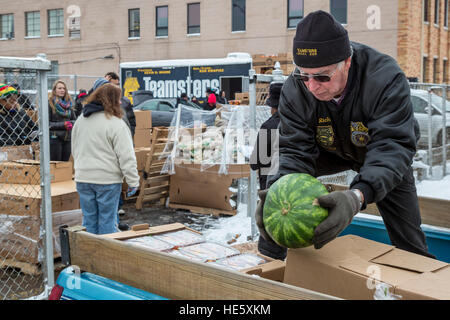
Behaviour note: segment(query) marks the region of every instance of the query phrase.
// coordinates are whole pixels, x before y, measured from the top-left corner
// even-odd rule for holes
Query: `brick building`
[[[296,23],[311,11],[321,9],[332,13],[348,30],[351,40],[367,44],[396,58],[408,77],[415,77],[426,82],[448,82],[449,37],[448,32],[448,0],[223,0],[118,0],[113,2],[102,0],[19,0],[0,8],[0,56],[33,56],[43,51],[52,62],[55,74],[101,75],[110,70],[118,71],[119,62],[166,59],[225,57],[228,52],[247,52],[251,54],[273,54],[291,52]]]

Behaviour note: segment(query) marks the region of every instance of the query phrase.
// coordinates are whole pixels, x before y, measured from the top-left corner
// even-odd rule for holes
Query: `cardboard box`
[[[152,128],[152,124],[151,111],[149,110],[135,110],[134,112],[136,120],[136,128],[134,129],[148,129]]]
[[[40,185],[12,184],[0,184],[0,214],[14,215],[19,216],[30,216],[39,217],[40,215],[41,197],[41,189]],[[78,194],[76,190],[76,183],[71,179],[70,181],[58,182],[51,184],[52,211],[55,212],[79,209],[80,207]]]
[[[146,128],[142,129],[137,129],[136,127],[134,138],[134,146],[135,148],[146,147],[150,147],[151,145],[151,129]]]
[[[230,199],[233,194],[229,189],[233,180],[250,176],[250,169],[249,165],[229,165],[229,174],[225,175],[218,175],[219,165],[215,165],[201,172],[201,165],[197,164],[183,164],[181,165],[175,165],[175,174],[170,176],[170,182],[169,195],[171,204],[184,205],[216,209],[231,212],[236,209],[230,203]]]
[[[10,162],[6,162],[0,163],[0,183],[29,184],[40,184],[40,162],[36,160],[17,160]],[[72,162],[58,161],[50,161],[50,174],[51,183],[72,180]]]
[[[134,149],[137,162],[137,170],[140,171],[144,170],[147,158],[148,153],[150,153],[151,149],[150,147],[135,147]]]
[[[20,146],[9,146],[1,147],[0,150],[0,159],[5,159],[1,161],[10,161],[24,159],[33,159],[33,150],[32,145],[24,145]]]
[[[287,255],[284,279],[284,283],[289,284],[346,299],[361,300],[373,300],[377,281],[389,285],[391,294],[400,295],[402,299],[450,299],[450,265],[444,262],[436,260],[402,250],[391,246],[352,235],[345,235],[334,240],[319,250],[312,247],[297,249],[289,249]]]
[[[25,262],[34,264],[39,262],[39,249],[43,244],[43,240],[40,232],[41,224],[41,218],[30,216],[17,216],[0,214],[0,224],[4,227],[0,227],[0,236],[1,244],[0,257],[14,261]],[[79,209],[70,211],[54,212],[52,216],[53,224],[53,236],[54,258],[60,257],[61,251],[59,237],[59,227],[63,225],[74,226],[82,224],[82,211]]]

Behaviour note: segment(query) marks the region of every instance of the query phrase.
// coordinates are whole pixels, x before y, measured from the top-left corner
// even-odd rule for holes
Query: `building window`
[[[232,0],[232,31],[245,31],[246,29],[246,1],[244,0]]]
[[[443,66],[442,64],[443,70],[443,81],[441,82],[446,83],[448,82],[447,75],[448,74],[447,71],[448,64],[447,66],[447,61],[445,58],[443,61]]]
[[[424,12],[423,21],[425,22],[429,22],[429,2],[428,0],[424,0],[423,3],[424,8]]]
[[[160,7],[156,7],[156,36],[168,36],[168,6],[158,6]]]
[[[444,7],[444,27],[448,27],[448,0],[445,0]]]
[[[428,70],[427,66],[428,62],[428,58],[427,57],[423,57],[422,68],[422,82],[425,83],[427,82],[427,74]]]
[[[187,33],[190,34],[199,34],[200,32],[200,3],[191,3],[187,5]]]
[[[129,9],[128,12],[128,26],[129,32],[128,36],[129,38],[133,38],[140,37],[140,10],[138,9]]]
[[[14,37],[14,18],[13,14],[1,14],[0,17],[0,38],[5,39],[13,39]]]
[[[35,11],[33,12],[26,12],[25,15],[25,33],[26,37],[39,37],[40,35],[40,13],[39,11]]]
[[[331,15],[333,15],[336,20],[342,24],[347,24],[347,0],[330,0],[330,11]]]
[[[438,60],[439,59],[435,58],[433,60],[433,79],[432,83],[437,83],[438,81]]]
[[[59,36],[64,35],[64,14],[63,9],[50,9],[52,10],[48,10],[48,35],[51,36]]]
[[[303,10],[304,6],[303,0],[288,0],[288,23],[287,27],[290,28],[296,28],[297,25],[299,21],[303,18],[304,12]]]
[[[434,24],[438,25],[439,23],[439,4],[440,6],[439,0],[435,0],[435,7],[434,20]]]

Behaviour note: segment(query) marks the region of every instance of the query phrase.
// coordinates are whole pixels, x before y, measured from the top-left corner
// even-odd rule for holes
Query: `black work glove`
[[[325,245],[325,244],[334,239],[351,223],[353,216],[360,210],[360,202],[357,196],[353,191],[348,190],[346,191],[334,191],[326,195],[317,198],[318,202],[321,207],[328,208],[328,217],[316,227],[312,241],[314,245],[315,249],[319,249]]]
[[[271,238],[266,231],[264,226],[263,219],[263,209],[268,189],[266,189],[258,191],[258,195],[260,199],[257,205],[255,213],[255,221],[258,228],[261,236],[266,240],[268,241],[272,240]]]

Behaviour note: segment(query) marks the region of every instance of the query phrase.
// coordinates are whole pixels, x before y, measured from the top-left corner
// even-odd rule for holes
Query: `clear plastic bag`
[[[254,254],[248,253],[245,253],[237,255],[220,259],[215,262],[215,264],[228,268],[236,270],[241,270],[257,266],[258,265],[263,264],[267,262],[265,259]]]
[[[181,247],[199,243],[204,242],[205,240],[204,236],[195,232],[188,230],[181,230],[177,231],[169,232],[153,236],[156,239],[161,240],[172,245],[172,246]]]
[[[159,251],[163,251],[172,249],[174,247],[173,245],[169,243],[156,238],[152,236],[145,236],[141,237],[124,240],[124,242],[125,242],[141,246]]]
[[[250,106],[223,105],[218,109],[207,111],[197,109],[187,106],[180,106],[172,120],[169,136],[169,141],[174,142],[164,152],[170,152],[161,172],[175,174],[175,165],[192,164],[200,165],[200,170],[205,170],[217,164],[220,174],[228,174],[228,164],[248,164],[256,139],[257,133],[262,124],[271,116],[270,107],[264,106],[257,106],[255,115],[256,129],[251,131]]]

